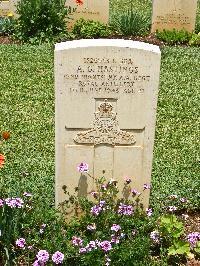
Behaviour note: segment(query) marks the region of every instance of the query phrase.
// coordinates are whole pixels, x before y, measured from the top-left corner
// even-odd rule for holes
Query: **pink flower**
[[[45,263],[49,260],[49,253],[45,250],[40,250],[36,256],[38,261],[38,262]]]
[[[52,261],[56,264],[61,264],[63,262],[64,258],[64,254],[58,251],[56,251],[52,256]]]
[[[120,229],[121,231],[121,229],[120,225],[114,224],[113,224],[111,228],[112,231],[118,232]]]
[[[5,200],[5,204],[8,206],[12,208],[22,208],[24,204],[23,200],[20,198],[8,198],[6,199]]]
[[[102,210],[102,207],[98,205],[94,205],[91,209],[90,213],[96,216],[98,216]]]
[[[20,248],[24,248],[26,244],[26,242],[24,238],[20,238],[18,239],[17,239],[15,243],[16,243],[16,247],[17,246]]]
[[[97,198],[98,194],[98,192],[94,191],[93,190],[90,194],[95,198]]]
[[[82,173],[85,172],[87,172],[89,169],[89,165],[87,163],[83,162],[81,163],[77,166],[77,170]]]
[[[149,218],[152,214],[153,213],[151,208],[146,208],[146,213]]]
[[[107,188],[107,184],[102,184],[101,187],[102,190],[106,190]]]
[[[97,249],[96,244],[96,242],[95,241],[91,241],[85,246],[87,247],[85,247],[88,252],[93,251],[91,250]]]
[[[143,185],[144,190],[149,189],[151,189],[151,185],[146,183]]]
[[[83,240],[81,238],[74,236],[72,238],[72,244],[75,246],[82,246]]]
[[[110,242],[106,240],[104,241],[103,241],[99,243],[99,247],[105,252],[107,252],[111,250],[112,248],[111,242]]]
[[[4,203],[4,202],[1,198],[0,200],[0,207],[3,207]]]
[[[134,196],[142,194],[135,189],[131,189],[131,192],[133,195]]]
[[[134,209],[133,211],[133,206],[131,205],[126,205],[122,203],[121,202],[118,209],[118,213],[121,214],[130,216],[131,214],[132,216]]]
[[[115,235],[116,234],[112,234],[111,236],[112,238],[111,239],[111,243],[118,244],[120,241],[120,237]]]
[[[180,202],[185,203],[187,202],[187,199],[185,198],[180,198]]]
[[[152,231],[150,234],[150,239],[156,244],[158,244],[160,241],[160,235],[158,231]]]
[[[37,259],[33,264],[33,266],[41,266],[41,265]]]
[[[177,210],[177,207],[173,206],[168,206],[168,210],[171,212],[173,212]]]
[[[80,254],[83,254],[87,252],[87,249],[85,248],[80,248],[79,251]]]
[[[132,179],[128,177],[124,177],[125,182],[128,184],[130,184],[132,180],[130,180]]]

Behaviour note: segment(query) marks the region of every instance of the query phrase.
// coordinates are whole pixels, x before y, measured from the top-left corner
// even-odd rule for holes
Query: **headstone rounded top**
[[[63,42],[55,44],[55,51],[60,51],[65,50],[78,48],[95,47],[113,47],[128,48],[132,48],[140,50],[144,50],[159,54],[161,53],[159,48],[160,47],[155,45],[147,43],[136,41],[127,40],[119,39],[83,39],[79,40],[76,40]]]

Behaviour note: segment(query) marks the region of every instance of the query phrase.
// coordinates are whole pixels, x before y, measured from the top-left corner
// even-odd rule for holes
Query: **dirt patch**
[[[11,37],[7,36],[0,36],[0,44],[19,44],[19,42],[16,42],[18,41],[12,39]]]
[[[200,232],[200,211],[196,211],[198,212],[190,213],[186,213],[181,216],[184,217],[185,223],[185,228],[186,234],[188,234],[192,232]]]
[[[129,36],[117,35],[113,35],[106,37],[103,38],[106,39],[122,39],[127,40],[138,41],[147,43],[156,45],[160,47],[167,46],[165,45],[169,46],[171,44],[168,44],[162,41],[157,38],[156,38],[155,34],[151,34],[147,36]],[[8,36],[0,36],[0,44],[19,44],[20,46],[20,42],[15,40]],[[177,44],[173,46],[188,46],[185,44]],[[68,39],[63,39],[61,40],[62,42],[67,41],[71,41]],[[78,39],[77,37],[76,39]]]

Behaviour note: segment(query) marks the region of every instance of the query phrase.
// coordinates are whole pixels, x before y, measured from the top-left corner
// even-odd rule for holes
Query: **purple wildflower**
[[[103,241],[99,243],[99,247],[105,252],[107,252],[111,250],[112,248],[111,242],[110,242],[106,240],[104,241]]]
[[[52,261],[56,264],[61,264],[63,262],[64,258],[64,254],[58,251],[56,251],[52,256]]]
[[[83,162],[81,163],[77,166],[77,170],[82,173],[85,172],[87,172],[89,168],[89,165],[87,163]]]
[[[131,205],[126,205],[122,203],[121,202],[118,209],[118,213],[120,214],[127,215],[129,216],[133,214],[133,206]]]
[[[120,225],[114,224],[113,224],[111,228],[112,231],[118,232],[120,229],[121,231],[121,229]]]
[[[197,242],[200,241],[200,233],[198,232],[193,232],[189,234],[188,233],[187,239],[190,244],[191,247],[195,247]]]
[[[25,248],[26,242],[24,238],[21,238],[17,239],[15,243],[16,243],[16,247],[17,246],[20,248]]]
[[[15,203],[17,208],[22,208],[24,203],[22,199],[20,198],[15,198]]]
[[[160,241],[160,236],[158,231],[152,231],[150,234],[150,239],[156,244],[158,244]]]
[[[102,210],[102,207],[98,205],[94,205],[91,209],[90,213],[91,211],[91,215],[92,214],[96,216],[98,216]]]
[[[40,230],[40,234],[43,234],[44,232],[45,227],[46,229],[46,224],[42,224]]]
[[[102,184],[101,187],[102,190],[106,190],[107,189],[107,185],[106,184]]]
[[[72,238],[72,244],[75,246],[82,246],[83,242],[83,240],[81,238],[74,236]]]
[[[142,194],[135,189],[131,189],[131,192],[133,195],[134,196]]]
[[[96,224],[94,223],[92,224],[87,226],[87,230],[92,231],[96,230]]]
[[[99,203],[100,208],[101,207],[105,206],[106,202],[103,200],[102,202],[102,199]]]
[[[151,185],[146,183],[143,185],[144,190],[149,189],[151,189]]]
[[[33,248],[32,244],[31,246],[26,247],[30,250],[34,249]]]
[[[173,206],[168,206],[168,210],[169,212],[173,212],[177,210],[177,207]]]
[[[187,199],[185,198],[180,198],[180,202],[185,203],[187,202]]]
[[[33,263],[33,266],[41,266],[40,262],[37,260]],[[43,265],[44,265],[44,264],[43,263]]]
[[[13,208],[22,208],[24,203],[22,199],[20,198],[8,198],[6,199],[5,200],[5,204],[10,207]]]
[[[111,237],[111,243],[117,244],[121,241],[120,240],[119,236],[118,236],[114,234],[112,234]]]
[[[83,254],[87,252],[87,249],[85,248],[80,248],[79,251],[80,254]]]
[[[4,202],[1,198],[0,200],[0,207],[3,207],[4,203]]]
[[[128,177],[124,177],[125,182],[128,184],[130,184],[132,180],[130,180],[132,179]]]
[[[151,208],[146,208],[146,213],[149,218],[152,214],[153,213]]]
[[[96,246],[96,242],[95,241],[91,241],[85,246],[87,247],[85,247],[87,251],[91,251],[97,248]]]
[[[49,253],[45,250],[40,250],[36,256],[38,260],[38,262],[42,263],[46,263],[49,259]]]
[[[128,205],[126,208],[126,215],[130,215],[128,216],[132,215],[133,211],[133,206],[132,205]]]
[[[94,191],[93,190],[90,194],[95,198],[97,198],[98,194],[98,192]]]

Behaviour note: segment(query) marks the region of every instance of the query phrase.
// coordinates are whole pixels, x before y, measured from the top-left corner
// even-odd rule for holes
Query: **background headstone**
[[[194,31],[195,27],[196,14],[197,8],[197,0],[153,0],[153,6],[152,25],[151,32],[155,32],[157,30],[161,31],[165,29],[166,30],[174,30],[172,29],[180,30],[184,29],[190,32]]]
[[[18,0],[14,0],[2,1],[0,0],[0,17],[6,17],[12,13],[15,17],[16,12],[16,8],[15,5],[17,4]]]
[[[72,8],[76,8],[76,10],[71,17],[74,20],[69,20],[68,25],[69,28],[71,28],[77,20],[81,18],[88,19],[101,22],[107,24],[109,20],[109,0],[83,0],[83,4],[80,4],[78,5],[75,0],[67,0],[66,2],[66,6],[71,6]]]
[[[56,98],[56,205],[66,199],[62,189],[65,184],[72,194],[75,187],[79,187],[79,195],[85,196],[95,188],[93,179],[77,172],[77,165],[81,162],[89,163],[90,174],[96,178],[101,177],[104,170],[104,175],[108,180],[112,178],[118,181],[118,185],[122,190],[125,176],[131,177],[133,181],[132,185],[139,191],[143,191],[143,183],[150,183],[151,175],[154,137],[160,66],[160,51],[158,47],[150,44],[123,40],[79,40],[56,44],[55,49],[55,76]],[[147,190],[143,203],[147,206],[149,197]]]

